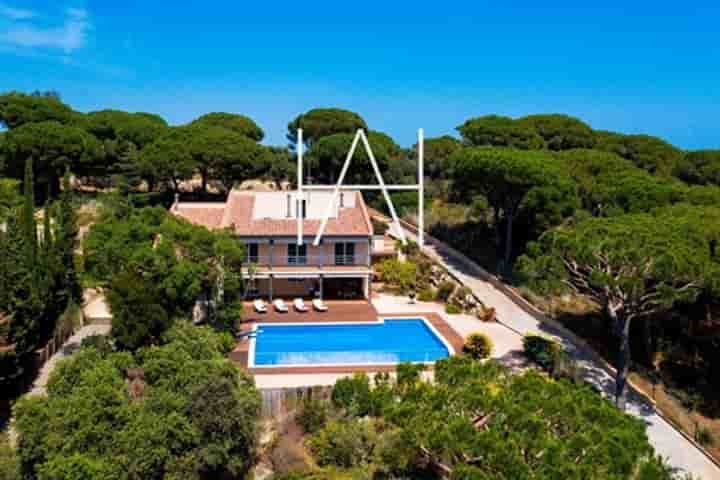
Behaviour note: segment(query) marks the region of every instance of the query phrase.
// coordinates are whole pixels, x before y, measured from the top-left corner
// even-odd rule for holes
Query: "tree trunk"
[[[500,272],[502,269],[502,258],[501,254],[502,244],[502,235],[500,221],[500,212],[499,208],[493,208],[493,223],[495,235],[495,254],[497,259],[498,269]]]
[[[510,210],[506,210],[506,236],[505,241],[504,262],[506,274],[510,272],[510,262],[512,247],[512,230],[514,217],[514,213]]]
[[[625,318],[618,318],[618,332],[620,336],[620,346],[617,364],[616,385],[615,399],[617,407],[624,411],[626,400],[626,391],[625,389],[631,360],[630,341],[630,331],[631,319]]]
[[[203,193],[207,193],[207,187],[208,173],[206,169],[202,169],[200,173],[201,173],[201,179],[202,191]]]
[[[500,231],[500,216],[498,208],[493,208],[493,222],[495,233],[495,243],[497,252],[499,253],[502,242],[502,235]]]
[[[156,187],[156,183],[155,179],[151,176],[149,176],[145,178],[144,179],[147,185],[147,189],[148,193],[150,193],[154,192]]]
[[[58,197],[60,192],[60,176],[55,172],[51,172],[48,178],[49,183],[48,187],[48,191],[51,198],[54,199]]]
[[[652,319],[648,317],[643,320],[644,332],[644,336],[643,340],[645,348],[646,357],[647,359],[648,365],[652,366],[655,353],[655,345],[652,326],[651,320]]]

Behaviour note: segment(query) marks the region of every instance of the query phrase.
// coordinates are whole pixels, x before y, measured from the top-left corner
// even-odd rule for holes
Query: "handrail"
[[[369,255],[367,256],[357,254],[351,255],[317,254],[319,255],[268,255],[246,256],[245,262],[254,264],[258,266],[300,266],[304,265],[313,266],[360,266],[369,264]]]

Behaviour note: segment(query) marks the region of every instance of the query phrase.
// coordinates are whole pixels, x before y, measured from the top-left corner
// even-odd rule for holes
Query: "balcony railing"
[[[355,265],[356,259],[357,261],[356,255],[334,255],[333,258],[334,256],[335,265]]]
[[[271,255],[247,256],[244,262],[255,264],[259,266],[366,266],[370,264],[370,259],[368,255],[330,255],[318,254],[316,255],[293,256],[283,255]]]

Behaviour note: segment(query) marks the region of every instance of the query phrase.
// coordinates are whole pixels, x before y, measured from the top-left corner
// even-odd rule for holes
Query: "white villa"
[[[369,214],[361,193],[351,190],[339,193],[319,245],[315,247],[312,242],[321,225],[321,220],[334,194],[328,191],[303,191],[300,197],[297,191],[254,191],[232,190],[225,202],[177,202],[170,208],[173,214],[211,229],[232,228],[247,249],[248,263],[253,265],[252,274],[245,268],[243,274],[252,281],[250,295],[271,299],[275,297],[368,298],[372,276],[371,258],[375,254],[387,254],[382,239],[377,239],[375,251],[373,247],[373,229]],[[298,215],[302,216],[303,243],[299,246],[297,234]]]

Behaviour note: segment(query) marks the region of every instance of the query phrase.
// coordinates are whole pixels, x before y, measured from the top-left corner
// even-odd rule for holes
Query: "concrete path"
[[[498,320],[518,335],[532,333],[555,337],[561,342],[578,363],[584,379],[598,388],[609,398],[613,398],[615,387],[614,378],[592,359],[563,332],[539,321],[517,305],[513,301],[478,274],[480,267],[474,264],[468,265],[467,261],[459,256],[439,242],[430,243],[427,234],[424,252],[443,265],[457,278],[472,290],[475,295],[486,305],[496,309]],[[658,414],[653,406],[649,404],[637,394],[629,392],[627,406],[627,412],[643,420],[647,425],[647,434],[657,453],[666,458],[673,467],[704,480],[720,479],[720,468]],[[405,232],[408,237],[417,240],[415,234],[406,228]]]
[[[80,348],[83,339],[93,335],[108,334],[110,330],[110,325],[98,325],[93,324],[82,327],[70,337],[56,353],[44,364],[35,380],[29,393],[31,395],[45,395],[48,380],[51,373],[59,361],[71,355]]]
[[[112,317],[110,310],[103,293],[95,289],[86,289],[84,293],[83,312],[87,323],[110,325]]]
[[[517,356],[522,350],[522,337],[517,334],[502,324],[493,322],[483,322],[473,315],[465,314],[456,314],[450,315],[445,312],[444,304],[433,302],[417,302],[410,304],[407,297],[398,296],[385,293],[373,294],[372,303],[380,315],[387,314],[406,314],[431,312],[439,315],[459,334],[464,338],[473,333],[484,333],[493,341],[493,348],[491,357],[503,362]]]

